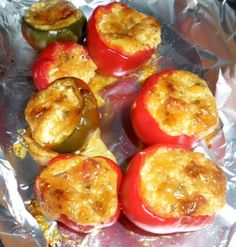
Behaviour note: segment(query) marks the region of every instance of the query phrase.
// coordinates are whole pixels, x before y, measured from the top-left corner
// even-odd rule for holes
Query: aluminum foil
[[[204,77],[208,82],[210,88],[215,95],[222,124],[222,129],[217,136],[211,150],[205,150],[210,157],[222,167],[227,177],[227,205],[216,216],[214,223],[203,229],[192,233],[161,235],[150,234],[135,227],[123,216],[114,226],[86,235],[73,233],[59,225],[61,233],[61,241],[56,246],[158,246],[190,247],[194,246],[203,247],[236,246],[236,106],[236,13],[225,1],[209,0],[149,0],[145,1],[137,0],[126,0],[125,3],[147,14],[155,16],[162,22],[162,43],[158,50],[161,60],[161,69],[176,68],[187,69]],[[23,112],[29,98],[35,90],[32,82],[31,67],[37,55],[25,41],[20,31],[21,19],[25,11],[34,1],[24,0],[0,0],[0,149],[0,237],[6,246],[47,246],[46,240],[35,219],[28,211],[25,206],[26,202],[34,198],[34,194],[32,189],[35,178],[40,169],[28,154],[24,159],[17,158],[12,148],[18,137],[17,130],[27,127]],[[104,133],[104,140],[121,163],[125,162],[136,150],[129,137],[119,123],[126,105],[126,100],[117,107],[115,104],[109,122],[114,127],[109,131],[116,134],[108,137]],[[90,0],[73,0],[74,4],[81,8],[88,18],[95,7],[101,4],[106,4],[112,1]],[[128,98],[135,88],[125,93],[120,86],[104,96],[121,95],[123,99]]]

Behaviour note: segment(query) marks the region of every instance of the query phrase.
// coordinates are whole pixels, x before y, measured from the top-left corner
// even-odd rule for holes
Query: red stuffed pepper
[[[163,145],[156,144],[137,154],[133,157],[124,176],[120,192],[120,198],[122,209],[126,216],[136,225],[142,229],[150,232],[163,234],[167,233],[193,231],[202,228],[212,222],[215,213],[224,206],[225,202],[226,180],[223,171],[209,160],[205,158],[203,154],[190,151],[179,146]]]
[[[115,223],[119,217],[120,211],[118,200],[118,192],[122,178],[122,173],[118,165],[111,160],[107,158],[99,156],[91,158],[79,155],[61,155],[51,160],[48,165],[40,174],[36,180],[35,189],[36,195],[40,205],[40,211],[50,219],[55,220],[63,223],[70,228],[79,232],[90,232],[93,230],[109,226]]]
[[[130,8],[125,4],[115,2],[117,3],[112,3],[105,6],[100,6],[96,8],[88,22],[86,36],[88,50],[91,57],[98,67],[98,71],[106,75],[122,76],[134,71],[141,67],[152,56],[161,40],[160,35],[160,24],[155,18],[151,17]]]
[[[25,116],[28,123],[32,138],[41,146],[47,149],[61,153],[71,153],[77,151],[84,144],[87,139],[98,127],[100,120],[96,99],[87,84],[76,78],[64,78],[56,80],[48,88],[38,92],[32,96],[27,105],[25,111]]]
[[[186,71],[177,71],[173,70],[159,73],[152,76],[145,81],[142,88],[135,101],[131,110],[131,118],[134,129],[139,138],[145,143],[149,145],[157,143],[176,144],[181,144],[190,148],[197,139],[202,138],[216,129],[218,124],[218,117],[216,105],[216,102],[206,82],[198,76]]]
[[[80,79],[87,83],[95,74],[96,66],[88,54],[84,47],[74,42],[65,42],[59,41],[49,45],[48,47],[41,52],[33,67],[33,79],[34,83],[38,90],[46,88],[51,83],[57,79],[64,77],[75,77]]]

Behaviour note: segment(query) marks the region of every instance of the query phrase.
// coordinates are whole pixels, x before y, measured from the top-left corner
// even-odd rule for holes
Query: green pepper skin
[[[61,29],[55,30],[44,31],[38,30],[30,26],[23,18],[22,23],[21,30],[22,28],[22,33],[27,42],[37,51],[40,51],[47,47],[50,43],[52,43],[56,41],[72,41],[80,43],[83,41],[85,34],[85,30],[87,22],[86,18],[83,14],[82,17],[72,24],[68,26]]]
[[[75,130],[73,132],[66,140],[59,144],[53,147],[51,147],[51,150],[64,154],[68,153],[72,153],[76,151],[80,148],[82,147],[89,135],[95,131],[99,125],[100,121],[100,118],[97,106],[96,99],[93,94],[89,91],[85,89],[81,89],[81,93],[83,96],[84,103],[84,107],[82,109],[81,117],[80,122],[77,126]]]
[[[78,78],[70,77],[64,77],[55,81],[47,88],[33,95],[27,105],[25,111],[25,118],[29,125],[32,139],[42,147],[48,150],[54,151],[58,153],[65,154],[72,153],[78,150],[82,147],[93,132],[99,127],[100,119],[100,115],[98,110],[96,98],[87,84]],[[71,99],[75,102],[73,105]],[[56,126],[59,124],[59,130]],[[67,94],[63,93],[67,90]],[[67,98],[72,96],[72,99]],[[68,126],[69,130],[66,129]]]

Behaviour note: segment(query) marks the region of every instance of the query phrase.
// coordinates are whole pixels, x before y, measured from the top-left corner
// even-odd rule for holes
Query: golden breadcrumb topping
[[[215,129],[218,123],[218,117],[216,105],[216,102],[206,82],[198,76],[186,71],[178,71],[171,74],[163,75],[158,81],[154,90],[149,92],[147,99],[147,109],[157,122],[162,130],[168,134],[174,136],[182,134],[190,136],[192,135],[202,137]]]
[[[160,36],[161,32],[160,23],[153,17],[148,16],[135,10],[131,8],[127,8],[123,6],[119,4],[114,4],[112,8],[108,12],[102,8],[100,8],[97,14],[97,19],[99,20],[97,26],[100,36],[100,37],[106,45],[112,48],[116,47],[122,50],[123,55],[132,55],[140,51],[148,50],[153,48],[156,49],[157,45],[162,41]]]
[[[88,139],[81,148],[77,151],[76,150],[76,154],[80,154],[88,157],[101,156],[108,158],[114,161],[114,162],[118,162],[117,161],[115,157],[109,150],[102,140],[101,137],[101,133],[100,129],[97,129]],[[53,151],[41,146],[36,142],[33,140],[29,132],[27,132],[23,135],[24,141],[26,143],[22,143],[22,148],[26,149],[24,152],[28,151],[33,158],[39,165],[44,166],[53,158],[59,155],[57,152]],[[24,156],[25,157],[26,153]]]
[[[181,149],[159,148],[151,157],[147,157],[141,171],[141,194],[146,204],[152,211],[161,216],[166,217],[176,217],[192,215],[198,216],[201,215],[214,215],[218,210],[224,206],[225,202],[226,179],[222,170],[207,159],[200,153],[188,151]]]
[[[88,84],[91,90],[94,94],[96,98],[98,106],[99,107],[103,106],[105,103],[102,97],[98,94],[100,90],[107,86],[112,84],[116,82],[117,81],[117,77],[111,76],[102,75],[101,73],[97,72],[96,72],[94,77],[90,80]]]
[[[61,79],[50,85],[47,89],[37,92],[29,101],[25,110],[25,116],[28,123],[29,124],[33,139],[41,145],[43,146],[48,145],[61,143],[64,140],[74,131],[80,120],[81,114],[81,109],[83,108],[84,104],[82,95],[80,94],[80,90],[75,81],[69,78]]]
[[[78,78],[87,83],[91,80],[90,79],[94,77],[95,73],[95,71],[97,68],[95,64],[89,56],[87,52],[83,47],[84,46],[79,46],[75,45],[72,49],[68,50],[61,49],[60,47],[56,48],[58,49],[58,51],[54,53],[58,55],[57,56],[54,62],[50,65],[48,77],[48,81],[51,82],[55,81],[57,79],[64,77],[73,77]]]
[[[160,70],[160,57],[154,53],[151,58],[151,59],[148,60],[140,69],[135,72],[136,73],[138,77],[138,81],[141,83],[142,83],[149,77],[156,73]]]
[[[60,160],[44,169],[37,181],[37,186],[40,196],[40,206],[43,213],[50,218],[56,218],[60,215],[66,215],[71,220],[80,224],[95,224],[109,221],[116,211],[118,202],[117,197],[117,174],[107,163],[103,158],[89,158],[85,156],[77,156],[72,158]]]
[[[51,1],[40,1],[36,3],[35,3],[29,8],[24,17],[25,21],[33,27],[40,30],[44,31],[45,30],[54,30],[61,29],[68,26],[72,24],[82,17],[83,15],[81,11],[74,6],[71,2],[67,1],[49,0]]]
[[[77,152],[76,153],[87,156],[87,157],[102,156],[110,159],[114,161],[114,162],[118,162],[117,161],[115,157],[110,151],[105,144],[101,138],[101,130],[98,128],[90,137],[80,150]]]
[[[98,72],[96,72],[94,77],[90,80],[89,85],[89,86],[94,94],[99,92],[102,89],[107,86],[112,84],[117,81],[118,78],[113,76],[107,76],[102,74]]]

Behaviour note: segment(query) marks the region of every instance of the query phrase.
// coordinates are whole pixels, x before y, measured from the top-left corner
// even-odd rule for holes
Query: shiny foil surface
[[[229,6],[226,1],[210,0],[127,0],[121,1],[142,12],[154,16],[160,20],[162,27],[162,42],[157,51],[161,58],[161,69],[178,68],[189,70],[198,74],[207,80],[210,88],[216,97],[222,127],[210,149],[203,145],[195,148],[203,151],[224,170],[227,178],[227,205],[217,214],[213,223],[205,228],[196,232],[166,235],[157,235],[145,232],[132,225],[123,215],[114,226],[88,234],[77,234],[53,222],[47,221],[47,239],[55,233],[55,229],[60,231],[60,237],[51,241],[51,246],[102,246],[121,247],[125,246],[136,247],[142,246],[167,247],[232,247],[236,246],[236,85],[236,11]],[[35,90],[32,80],[31,67],[38,54],[26,43],[21,33],[21,19],[25,11],[34,1],[24,0],[0,0],[0,149],[0,238],[6,246],[47,246],[46,238],[36,221],[41,217],[29,210],[28,202],[34,199],[33,185],[40,168],[28,154],[24,159],[17,158],[13,150],[13,144],[17,142],[19,137],[18,131],[25,128],[24,109],[29,98]],[[118,161],[120,165],[134,154],[137,150],[121,126],[121,114],[125,109],[127,102],[124,100],[138,90],[130,81],[128,89],[122,91],[122,86],[126,82],[122,82],[118,86],[107,92],[100,92],[103,97],[111,97],[104,111],[111,112],[109,107],[113,107],[113,115],[102,121],[104,125],[113,123],[109,135],[104,127],[103,139]],[[82,10],[88,18],[96,6],[108,3],[112,1],[90,0],[71,1]],[[115,102],[116,96],[121,94],[124,101],[117,106]]]

